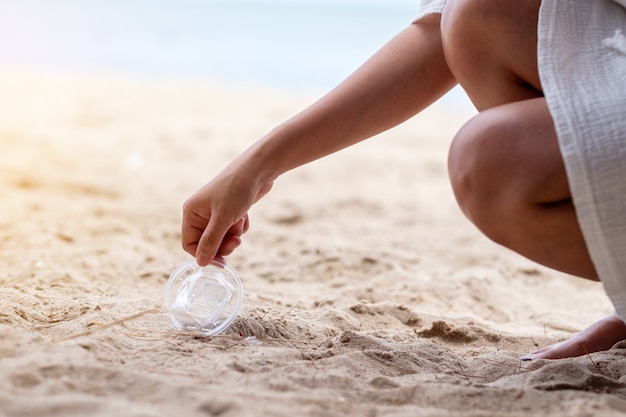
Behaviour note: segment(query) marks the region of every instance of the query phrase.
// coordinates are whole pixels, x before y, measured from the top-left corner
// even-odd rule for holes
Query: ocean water
[[[160,78],[202,79],[226,83],[265,86],[274,88],[325,91],[340,82],[394,35],[409,24],[417,11],[419,0],[101,0],[0,0],[0,69],[21,70],[49,68],[65,71],[111,73]],[[466,105],[464,94],[457,91],[447,100],[453,104]]]

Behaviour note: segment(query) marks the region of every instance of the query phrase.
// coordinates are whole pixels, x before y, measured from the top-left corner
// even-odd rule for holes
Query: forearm
[[[447,67],[441,45],[438,14],[420,20],[399,34],[345,81],[327,95],[305,110],[269,133],[236,159],[185,203],[183,213],[182,240],[185,250],[195,256],[199,265],[205,265],[217,255],[225,256],[238,246],[241,236],[248,224],[246,214],[251,205],[270,190],[275,179],[284,172],[356,143],[392,127],[416,114],[442,95],[454,85],[454,80]]]
[[[346,80],[324,97],[308,108],[272,131],[255,144],[242,156],[249,168],[255,164],[265,178],[272,179],[291,169],[354,144],[388,129],[406,120],[425,108],[451,88],[455,82],[445,63],[439,32],[439,16],[432,15],[409,27],[394,38]]]

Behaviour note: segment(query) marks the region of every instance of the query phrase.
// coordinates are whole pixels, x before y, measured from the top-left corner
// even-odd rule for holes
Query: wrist
[[[289,152],[288,143],[292,142],[288,137],[287,129],[281,125],[271,131],[251,146],[236,159],[241,159],[241,164],[250,175],[263,180],[272,182],[281,175],[295,166],[290,166],[290,159],[293,152]]]

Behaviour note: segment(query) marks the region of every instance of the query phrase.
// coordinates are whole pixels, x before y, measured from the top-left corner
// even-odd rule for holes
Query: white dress
[[[543,0],[540,8],[538,28],[538,62],[540,78],[547,103],[554,122],[567,173],[576,213],[592,260],[608,295],[620,317],[626,320],[626,0]],[[422,0],[417,18],[430,13],[441,13],[447,0]]]

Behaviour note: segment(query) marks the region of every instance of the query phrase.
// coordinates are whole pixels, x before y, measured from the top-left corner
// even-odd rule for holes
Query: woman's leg
[[[574,275],[590,279],[596,279],[596,274],[579,227],[570,194],[565,170],[550,115],[544,98],[535,98],[502,105],[483,111],[463,127],[456,136],[451,146],[449,157],[449,172],[454,192],[461,209],[476,226],[491,239],[543,265]]]
[[[537,69],[537,22],[540,0],[505,2],[498,0],[450,0],[442,16],[442,37],[445,55],[451,71],[481,112],[460,130],[452,144],[449,157],[450,178],[459,205],[470,220],[491,239],[537,262],[558,270],[592,280],[598,279],[577,221],[552,119],[542,92]],[[563,358],[608,349],[616,342],[626,338],[626,325],[615,315],[591,326],[572,339],[541,350],[526,358]]]
[[[449,0],[442,14],[441,27],[444,54],[449,67],[456,79],[464,89],[479,111],[499,105],[543,96],[537,66],[537,28],[539,8],[541,0],[522,0],[510,1],[488,0]]]

